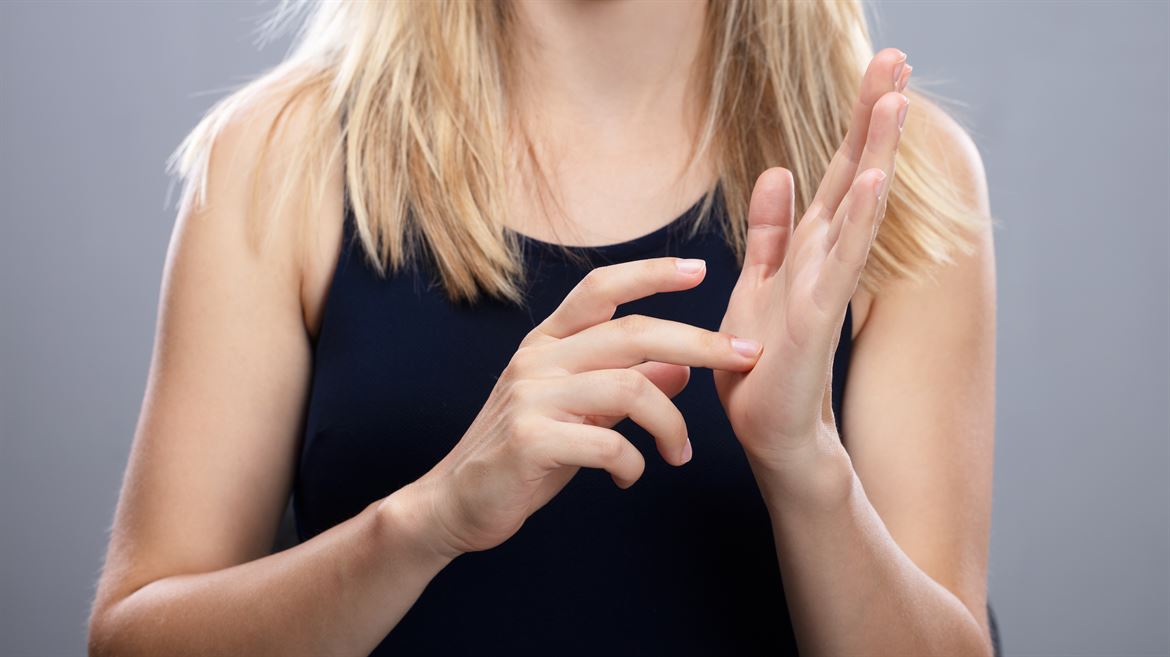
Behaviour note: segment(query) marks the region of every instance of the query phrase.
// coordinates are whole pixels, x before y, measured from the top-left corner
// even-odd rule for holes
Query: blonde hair
[[[473,301],[483,294],[519,302],[523,272],[516,242],[503,220],[507,213],[508,42],[513,20],[507,0],[403,2],[300,2],[284,0],[268,26],[301,24],[295,47],[280,65],[216,104],[176,151],[170,167],[186,180],[184,203],[206,204],[208,165],[215,138],[239,112],[265,98],[278,97],[283,105],[269,127],[260,167],[282,122],[297,103],[309,103],[314,121],[286,147],[288,171],[261,216],[286,216],[291,203],[314,209],[324,194],[326,166],[343,157],[346,199],[368,260],[384,276],[423,256],[432,260],[450,299]],[[696,72],[704,99],[691,162],[712,158],[726,214],[725,235],[737,253],[743,254],[748,200],[756,177],[769,166],[784,166],[794,173],[798,209],[806,207],[849,125],[851,110],[864,70],[873,53],[860,3],[756,0],[722,0],[708,3],[704,52]],[[890,277],[917,277],[930,265],[948,261],[956,248],[967,250],[967,231],[979,220],[929,159],[923,139],[908,129],[898,153],[897,173],[884,221],[861,282],[871,290]],[[704,217],[714,201],[713,189],[704,200]]]

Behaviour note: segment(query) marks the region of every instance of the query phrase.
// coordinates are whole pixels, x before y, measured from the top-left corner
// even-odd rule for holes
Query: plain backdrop
[[[1008,655],[1165,655],[1170,653],[1170,485],[1165,474],[1170,457],[1170,325],[1168,253],[1170,246],[1170,9],[1165,2],[891,3],[872,6],[875,46],[895,45],[911,54],[916,81],[935,80],[934,90],[966,103],[962,116],[982,150],[998,221],[999,321],[998,432],[990,585]],[[173,220],[163,160],[208,106],[226,90],[278,61],[288,42],[256,49],[253,28],[271,4],[248,2],[4,2],[0,4],[0,655],[78,655],[85,651],[85,622],[142,396],[152,343],[161,271]]]

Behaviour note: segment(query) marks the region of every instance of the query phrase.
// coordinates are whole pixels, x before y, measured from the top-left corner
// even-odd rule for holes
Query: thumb
[[[774,167],[761,174],[757,180],[750,199],[744,266],[741,276],[753,275],[761,279],[774,275],[783,263],[789,238],[793,229],[794,207],[794,185],[791,173],[786,169]]]

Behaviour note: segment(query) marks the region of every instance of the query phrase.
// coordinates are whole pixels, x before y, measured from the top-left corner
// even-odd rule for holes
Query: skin
[[[757,365],[748,372],[715,372],[716,387],[769,508],[788,599],[802,652],[810,654],[990,654],[983,569],[973,578],[969,559],[986,559],[986,512],[991,443],[992,335],[990,263],[963,275],[981,306],[979,315],[942,298],[932,289],[902,284],[871,306],[857,352],[857,371],[876,360],[884,370],[861,373],[846,392],[850,454],[838,434],[831,405],[831,365],[839,328],[880,223],[894,171],[895,155],[910,104],[902,92],[908,72],[903,53],[883,50],[868,67],[850,131],[795,230],[791,174],[782,168],[766,171],[757,182],[751,201],[746,259],[721,329],[761,337],[765,347]],[[918,312],[891,317],[888,305]],[[945,305],[944,313],[923,303],[929,298]],[[905,457],[923,449],[935,459]],[[955,311],[966,327],[945,315]]]
[[[311,109],[294,108],[272,158],[254,180],[245,176],[281,99],[257,107],[228,126],[211,157],[210,206],[179,213],[164,275],[157,338],[144,402],[90,625],[90,654],[366,654],[394,627],[432,577],[459,554],[502,543],[582,467],[604,467],[624,487],[639,478],[645,458],[608,427],[628,415],[654,435],[661,457],[674,465],[703,456],[670,398],[686,385],[690,366],[716,368],[719,393],[772,515],[777,551],[802,652],[810,654],[988,654],[985,604],[994,406],[994,265],[990,231],[977,235],[973,251],[938,270],[930,283],[892,282],[875,295],[854,289],[884,203],[873,189],[879,174],[892,181],[905,67],[895,76],[903,55],[890,49],[877,54],[866,75],[848,138],[794,232],[789,175],[780,169],[763,172],[752,198],[748,259],[718,334],[649,318],[611,320],[615,306],[626,300],[701,284],[702,264],[665,259],[622,264],[591,273],[519,347],[478,417],[455,449],[426,476],[300,546],[269,556],[271,540],[290,488],[317,327],[341,241],[341,171],[330,170],[330,195],[304,235],[294,221],[273,221],[268,243],[257,249],[247,235],[249,189],[270,189],[283,175],[280,153],[312,119]],[[686,152],[660,148],[687,133],[683,80],[698,3],[667,17],[658,3],[520,3],[534,43],[603,43],[592,52],[647,67],[616,67],[570,46],[539,60],[517,105],[538,107],[545,94],[574,100],[532,116],[534,134],[554,136],[541,147],[581,175],[556,181],[566,213],[541,224],[535,201],[517,194],[517,228],[546,239],[601,244],[645,234],[692,203],[711,181],[678,176]],[[916,97],[903,129],[926,132],[937,160],[978,212],[988,213],[983,167],[969,138],[940,112]],[[827,403],[832,339],[849,299],[855,310],[853,362],[845,400],[844,452]]]
[[[702,2],[637,3],[513,1],[518,17],[517,67],[521,80],[512,105],[535,143],[542,171],[558,198],[543,202],[539,190],[528,184],[539,179],[521,170],[515,176],[513,209],[508,221],[513,229],[546,241],[578,245],[595,245],[620,242],[652,231],[690,207],[715,181],[714,169],[705,160],[692,170],[686,168],[699,119],[692,110],[700,105],[687,73],[702,44],[705,8]]]

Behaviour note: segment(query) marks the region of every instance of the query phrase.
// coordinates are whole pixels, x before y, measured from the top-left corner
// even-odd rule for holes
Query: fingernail
[[[754,357],[759,353],[761,346],[758,342],[751,340],[739,338],[732,338],[731,343],[734,350],[741,355],[747,357]]]
[[[904,103],[898,114],[898,125],[900,132],[902,129],[904,124],[908,109],[909,105],[909,99],[903,96]]]
[[[906,65],[906,61],[903,55],[903,59],[895,67],[893,74],[893,84],[894,88],[899,90],[898,86],[901,80],[903,71]]]
[[[905,90],[912,73],[913,68],[911,65],[907,65],[899,78],[897,85],[897,91],[901,93]]]
[[[693,451],[691,442],[688,437],[682,450],[681,457],[681,461],[680,465],[688,463],[692,459],[693,455]]]
[[[701,272],[705,267],[705,261],[701,259],[680,259],[676,261],[676,267],[680,272],[688,274],[695,274]]]
[[[874,192],[878,199],[880,199],[884,193],[885,183],[887,176],[884,172],[880,171],[875,177],[873,186]]]

